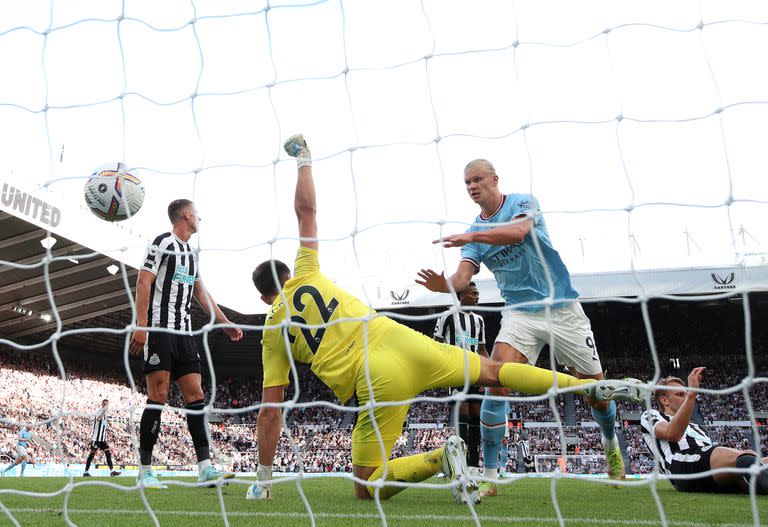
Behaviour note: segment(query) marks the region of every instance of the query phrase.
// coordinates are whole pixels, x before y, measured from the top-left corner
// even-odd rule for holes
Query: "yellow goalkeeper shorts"
[[[469,372],[469,383],[474,384],[480,376],[481,361],[478,355],[454,346],[438,342],[420,333],[394,321],[388,320],[377,335],[369,334],[369,341],[373,343],[368,352],[368,366],[374,399],[377,403],[408,400],[426,390],[441,387],[463,386],[465,381],[465,367]],[[383,459],[388,459],[396,440],[403,433],[403,424],[409,408],[409,404],[380,406],[360,411],[352,436],[352,459],[354,464],[360,466],[380,466]],[[357,373],[355,384],[358,404],[364,407],[370,400],[370,392],[366,377],[366,369],[364,363]],[[371,417],[373,412],[383,444],[377,438]]]

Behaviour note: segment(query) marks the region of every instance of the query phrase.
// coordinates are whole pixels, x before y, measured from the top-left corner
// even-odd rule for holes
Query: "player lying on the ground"
[[[528,365],[512,363],[503,364],[445,343],[441,343],[375,312],[362,301],[340,288],[319,270],[315,195],[310,153],[302,136],[294,136],[285,143],[286,152],[297,159],[298,173],[294,205],[298,220],[300,241],[293,278],[287,265],[273,259],[256,266],[252,278],[264,302],[271,304],[262,337],[263,381],[262,403],[282,403],[291,368],[289,353],[297,361],[312,364],[311,369],[336,395],[340,401],[346,401],[356,392],[360,408],[365,407],[371,400],[397,402],[409,399],[428,389],[464,386],[466,372],[470,384],[507,387],[529,394],[544,394],[553,384],[553,372]],[[378,481],[420,482],[442,471],[459,482],[453,488],[457,501],[476,498],[476,485],[466,476],[465,445],[458,436],[449,437],[445,446],[434,451],[387,461],[396,439],[400,436],[409,404],[394,404],[361,410],[352,435],[352,457],[356,496],[365,499],[374,496],[375,486],[366,483]],[[257,482],[248,489],[247,497],[269,498],[271,490],[269,482],[281,426],[280,407],[260,408],[257,427],[259,451]],[[556,373],[558,387],[580,387],[579,392],[601,400],[616,399],[641,400],[640,390],[636,385],[619,382],[596,384],[594,380],[581,380],[566,374]],[[404,489],[399,486],[384,486],[379,495],[388,498]],[[378,440],[373,421],[374,417],[383,442]]]
[[[658,385],[673,388],[668,390],[658,389],[653,393],[660,410],[648,410],[643,413],[641,423],[644,438],[650,449],[660,460],[662,470],[668,475],[693,475],[715,469],[730,468],[749,469],[758,463],[768,465],[768,456],[759,461],[754,451],[737,449],[716,445],[699,426],[690,422],[696,399],[696,392],[683,390],[685,386],[681,378],[667,377],[659,380]],[[750,473],[723,472],[691,479],[669,479],[677,490],[685,492],[726,492],[739,491],[748,492],[752,479]],[[768,494],[768,466],[761,469],[755,480],[757,494]],[[698,367],[692,370],[688,377],[688,388],[699,388],[704,368]]]

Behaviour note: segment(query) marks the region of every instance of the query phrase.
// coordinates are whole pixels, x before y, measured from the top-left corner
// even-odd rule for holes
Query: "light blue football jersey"
[[[558,252],[553,248],[544,219],[539,213],[539,203],[531,194],[510,194],[503,197],[502,204],[495,214],[487,218],[479,214],[467,232],[482,231],[492,228],[496,224],[506,223],[517,217],[528,214],[535,217],[535,230],[543,256],[543,261],[539,258],[531,233],[526,236],[523,242],[514,245],[498,246],[481,243],[471,243],[462,247],[461,255],[463,260],[471,261],[478,271],[482,262],[494,275],[502,296],[507,306],[515,306],[521,303],[541,300],[549,297],[549,289],[544,268],[547,267],[554,285],[554,300],[578,298],[578,293],[573,289],[569,273]],[[539,311],[544,309],[544,305],[519,306],[522,311]],[[554,307],[564,306],[566,302],[558,302]]]
[[[20,430],[18,436],[19,434],[17,445],[26,448],[29,440],[31,439],[32,435],[29,431],[25,430]]]

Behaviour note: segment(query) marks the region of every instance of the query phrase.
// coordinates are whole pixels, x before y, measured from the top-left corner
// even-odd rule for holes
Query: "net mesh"
[[[281,140],[298,129],[312,137],[319,196],[323,253],[333,253],[328,268],[372,306],[383,304],[381,291],[407,289],[413,272],[425,262],[451,271],[457,256],[445,250],[424,251],[425,241],[463,229],[475,214],[454,175],[477,152],[526,182],[517,188],[540,196],[553,233],[563,228],[563,252],[577,256],[576,269],[630,268],[635,294],[629,299],[606,290],[595,299],[639,304],[649,345],[653,384],[663,371],[648,308],[653,299],[708,301],[738,294],[743,304],[746,375],[730,387],[700,390],[715,397],[741,393],[753,438],[761,439],[749,389],[763,382],[753,356],[749,292],[765,285],[760,279],[741,282],[736,289],[688,298],[648,290],[637,270],[688,264],[694,260],[745,266],[763,258],[754,218],[765,212],[768,197],[754,172],[766,156],[759,140],[768,101],[768,81],[756,67],[767,36],[765,7],[755,3],[724,6],[711,2],[689,3],[627,14],[608,3],[585,18],[578,7],[559,2],[542,9],[528,2],[441,3],[380,2],[372,6],[320,1],[288,3],[179,2],[162,8],[143,2],[26,3],[1,16],[0,45],[3,69],[14,73],[0,90],[4,143],[25,145],[4,150],[4,171],[10,180],[63,201],[77,194],[91,167],[109,158],[137,159],[148,189],[145,213],[184,192],[204,211],[223,201],[229,210],[259,208],[253,239],[222,242],[213,218],[200,232],[200,250],[212,267],[232,254],[281,256],[296,247],[289,202],[293,165],[281,156]],[[44,344],[24,344],[0,337],[0,344],[28,353],[50,343],[62,382],[44,403],[51,409],[48,421],[27,423],[39,431],[50,424],[49,438],[62,464],[72,461],[61,448],[61,437],[93,416],[71,402],[81,396],[78,386],[69,385],[57,343],[67,335],[96,332],[125,334],[124,368],[130,372],[126,345],[133,326],[66,329],[51,289],[51,262],[65,257],[48,247],[42,261],[1,263],[9,268],[42,269],[55,330]],[[325,408],[346,414],[368,411],[382,402],[357,409],[331,402],[302,400],[301,371],[292,365],[293,395],[282,404],[284,431],[300,471],[276,484],[295,484],[312,526],[317,519],[301,485],[308,476],[288,422],[289,411]],[[131,446],[137,450],[136,424],[143,401],[130,374],[132,396],[125,403]],[[510,397],[513,403],[548,401],[565,456],[566,437],[556,398],[559,389],[537,398]],[[205,358],[211,373],[210,402],[218,397],[208,334],[217,327],[212,320],[194,332],[203,336]],[[88,244],[98,251],[82,258],[97,265],[100,254],[119,254],[125,246],[106,236]],[[658,492],[658,466],[649,479],[621,483],[651,487],[661,525],[669,525]],[[551,474],[551,499],[559,525],[566,525],[558,497],[558,482],[568,474]],[[120,228],[136,252],[147,247],[135,238],[152,227],[135,224]],[[423,395],[409,402],[419,404],[463,400],[464,393]],[[246,414],[261,407],[219,408],[207,405],[205,415]],[[161,524],[143,490],[135,488],[153,524]],[[72,480],[60,490],[67,497],[78,486],[115,484]],[[210,511],[229,526],[222,488],[218,487],[220,511]],[[185,410],[167,411],[171,426],[179,426]],[[749,501],[755,526],[760,523],[755,492]],[[377,518],[385,526],[388,518],[376,493]],[[121,263],[124,287],[130,298],[129,267]],[[394,317],[411,321],[433,321],[431,315]],[[482,518],[470,503],[470,520],[481,526]],[[1,506],[10,523],[20,525],[11,509]],[[686,237],[657,239],[669,231],[684,232]],[[392,240],[392,249],[378,247],[382,234]],[[62,515],[73,526],[66,497]],[[421,488],[446,488],[446,484],[420,483]],[[704,224],[708,230],[690,233],[689,226]],[[1,492],[35,496],[12,488]],[[556,179],[567,168],[573,177]],[[425,195],[437,204],[425,207]]]

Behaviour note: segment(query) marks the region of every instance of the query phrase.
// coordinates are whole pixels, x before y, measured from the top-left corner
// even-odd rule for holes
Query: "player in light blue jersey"
[[[15,449],[15,460],[4,469],[2,475],[4,475],[18,465],[21,465],[19,477],[23,476],[25,470],[30,457],[27,451],[28,443],[32,438],[32,434],[25,428],[21,428],[18,434],[17,443]]]
[[[493,348],[492,358],[497,361],[535,364],[543,346],[554,340],[556,360],[570,369],[573,374],[581,378],[603,379],[603,370],[598,356],[590,323],[577,299],[579,294],[572,287],[569,273],[558,252],[554,249],[536,198],[529,194],[503,194],[498,187],[498,176],[492,164],[485,159],[477,159],[466,165],[464,179],[468,195],[482,210],[466,233],[453,235],[435,241],[447,248],[460,247],[462,258],[456,272],[448,278],[430,269],[422,269],[416,282],[435,292],[448,292],[452,290],[463,291],[483,264],[493,273],[505,303],[500,330]],[[481,413],[485,466],[484,475],[489,478],[497,478],[496,462],[506,426],[503,401],[484,399]],[[624,464],[615,431],[615,403],[589,400],[594,416],[602,431],[609,476],[615,480],[625,476]],[[480,493],[488,497],[496,494],[495,483],[483,485]],[[506,389],[490,389],[493,395],[508,396]],[[545,307],[550,301],[552,307],[548,318]]]

